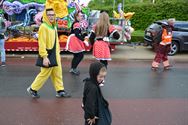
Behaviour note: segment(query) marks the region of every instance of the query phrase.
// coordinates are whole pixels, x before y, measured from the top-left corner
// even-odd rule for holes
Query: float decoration
[[[66,0],[21,0],[17,1],[11,0],[5,0],[3,3],[3,11],[10,16],[8,16],[9,22],[10,20],[12,24],[8,29],[9,39],[5,42],[5,47],[7,51],[37,51],[38,49],[38,44],[37,40],[38,36],[37,32],[39,27],[41,23],[43,10],[44,10],[45,4],[48,4],[45,6],[51,6],[53,7],[57,17],[58,31],[59,38],[61,49],[62,50],[64,49],[70,30],[72,23],[74,20],[74,14],[79,11],[82,10],[84,18],[85,20],[81,21],[80,24],[84,30],[85,34],[86,32],[87,34],[90,29],[87,27],[91,27],[92,24],[89,19],[92,15],[91,11],[87,8],[79,4],[79,0],[73,2],[67,3]],[[123,44],[123,42],[111,42],[110,45],[112,50],[114,49],[116,44]],[[89,46],[86,50],[90,50]],[[63,12],[65,13],[60,13]]]
[[[63,18],[67,16],[68,14],[68,10],[67,6],[68,6],[67,2],[64,0],[46,0],[46,4],[45,2],[46,7],[50,6],[51,7],[54,9],[55,13],[57,18]]]
[[[122,8],[122,4],[120,2],[118,5],[118,13],[114,10],[113,9],[114,18],[123,19],[129,20],[135,13],[136,12],[126,12],[128,13],[123,12]]]
[[[39,4],[34,2],[25,4],[23,4],[17,1],[15,1],[12,3],[8,1],[4,1],[3,4],[3,8],[4,10],[8,15],[19,14],[25,9],[28,9],[33,7],[37,10],[41,11],[44,10],[44,4]]]
[[[120,32],[121,36],[120,39],[124,39],[124,41],[131,40],[131,33],[135,30],[131,27],[131,23],[130,20],[135,13],[136,12],[129,12],[125,13],[122,9],[122,3],[119,3],[117,9],[118,7],[118,14],[113,8],[113,12],[114,18],[119,19],[119,23],[120,27],[117,28],[119,29],[121,33]],[[115,0],[114,3],[115,5]],[[123,2],[124,4],[124,1]]]

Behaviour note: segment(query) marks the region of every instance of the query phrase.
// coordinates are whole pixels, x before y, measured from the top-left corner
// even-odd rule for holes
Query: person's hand
[[[83,110],[84,108],[84,104],[82,102],[81,107]]]
[[[46,57],[44,57],[43,60],[43,64],[45,67],[49,67],[50,62],[48,58]]]
[[[90,119],[87,119],[88,124],[91,125],[95,124],[96,119],[100,119],[99,118],[95,116],[93,119],[89,118]]]
[[[89,42],[88,41],[89,37],[86,36],[84,40],[84,44],[88,47],[89,46]]]
[[[84,44],[88,47],[89,46],[89,42],[85,40],[84,39]]]
[[[109,42],[109,38],[108,37],[104,37],[103,40],[104,41]]]

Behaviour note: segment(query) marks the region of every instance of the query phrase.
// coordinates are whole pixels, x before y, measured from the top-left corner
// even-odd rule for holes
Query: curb
[[[111,53],[112,61],[116,60],[118,61],[135,60],[148,61],[152,61],[154,59],[155,53],[149,48],[144,47],[139,45],[133,46],[128,45],[128,46],[123,45],[121,46],[117,46],[115,51]],[[18,54],[12,53],[14,54],[6,54],[6,57],[9,58],[37,58],[38,56],[38,54],[37,53],[33,53],[29,54],[28,53],[24,54]],[[169,60],[172,60],[180,62],[188,62],[187,54],[178,54],[174,56],[169,56]],[[68,53],[64,52],[66,53],[61,53],[61,58],[64,59],[68,59],[68,60],[73,58],[73,55],[70,53]],[[95,60],[95,58],[93,57],[91,52],[87,52],[84,56],[84,60]]]

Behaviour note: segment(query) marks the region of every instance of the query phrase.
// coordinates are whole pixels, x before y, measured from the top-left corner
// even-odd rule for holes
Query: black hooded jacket
[[[100,97],[101,99],[99,100],[103,100],[102,103],[106,106],[108,106],[108,103],[104,98],[102,94],[100,89],[99,84],[97,81],[97,76],[99,73],[101,68],[104,67],[105,67],[102,63],[98,62],[94,62],[96,63],[92,63],[90,66],[89,72],[90,78],[85,79],[84,81],[85,83],[83,97],[83,103],[84,107],[83,108],[85,113],[84,114],[85,119],[87,120],[89,118],[95,118],[93,117],[98,116],[98,111],[99,107],[98,106],[98,101]]]

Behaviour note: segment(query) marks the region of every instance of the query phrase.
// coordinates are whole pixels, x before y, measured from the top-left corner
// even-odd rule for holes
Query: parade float
[[[59,40],[61,49],[62,52],[66,45],[66,43],[70,30],[72,23],[74,20],[74,13],[81,10],[84,14],[84,19],[81,23],[82,27],[83,27],[88,35],[91,29],[93,24],[95,24],[100,13],[100,10],[90,10],[89,8],[79,5],[79,1],[54,0],[21,0],[17,1],[13,0],[4,0],[2,4],[2,8],[0,11],[2,17],[6,18],[7,26],[7,32],[5,33],[6,37],[5,47],[6,51],[38,51],[38,40],[37,42],[38,34],[37,34],[42,18],[42,13],[44,9],[44,6],[48,6],[48,4],[52,4],[57,17],[58,31]],[[124,13],[121,9],[121,5],[118,5],[118,12],[113,11],[115,16],[110,20],[116,26],[119,31],[121,37],[117,40],[110,39],[110,47],[112,51],[114,50],[116,45],[124,44],[131,39],[131,32],[133,31],[129,20],[134,13]],[[92,47],[90,46],[85,48],[88,51],[90,51]],[[116,16],[119,14],[121,16]]]

